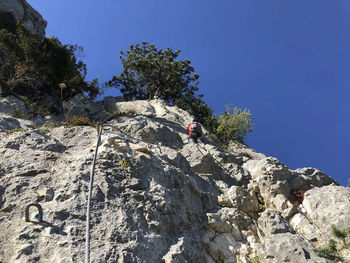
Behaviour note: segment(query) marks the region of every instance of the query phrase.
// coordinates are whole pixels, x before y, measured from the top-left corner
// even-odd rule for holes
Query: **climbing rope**
[[[97,158],[98,148],[100,144],[102,132],[104,127],[103,124],[106,121],[105,119],[104,122],[100,123],[98,121],[97,125],[98,137],[94,155],[89,185],[89,189],[87,206],[86,219],[86,234],[85,255],[85,263],[90,263],[90,212],[92,193],[94,177],[95,167]],[[127,167],[131,164],[125,160],[121,160],[124,162],[120,165]],[[107,126],[111,127],[120,131],[119,129],[110,125],[106,124],[105,126]]]
[[[90,211],[92,192],[94,176],[94,173],[97,156],[98,149],[100,142],[103,129],[103,125],[98,123],[97,122],[98,137],[94,155],[92,169],[91,168],[91,173],[89,187],[88,201],[87,205],[86,222],[86,235],[85,256],[85,263],[90,263]]]
[[[98,137],[94,155],[89,185],[89,189],[87,205],[86,220],[86,234],[85,255],[85,263],[90,263],[90,212],[92,193],[94,177],[94,174],[97,157],[98,149],[101,139],[102,132],[104,127],[104,123],[108,121],[112,116],[113,118],[114,113],[113,113],[102,121],[97,123],[97,127]],[[125,136],[130,138],[128,139],[134,143],[141,140],[135,138],[134,137],[129,135],[121,130],[111,125],[105,124],[106,127],[110,127],[117,130],[121,133],[125,135]],[[125,168],[130,166],[130,164],[127,160],[123,159],[120,164]]]

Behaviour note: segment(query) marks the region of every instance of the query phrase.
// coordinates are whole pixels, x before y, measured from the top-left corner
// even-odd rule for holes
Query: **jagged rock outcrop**
[[[191,115],[160,100],[126,102],[119,98],[107,97],[103,102],[95,103],[77,96],[70,103],[71,113],[84,115],[97,121],[106,120],[98,152],[93,192],[91,222],[91,262],[163,262],[167,263],[198,262],[220,263],[245,262],[259,258],[260,262],[327,262],[313,251],[315,247],[326,245],[331,236],[331,224],[343,230],[350,226],[350,189],[340,186],[331,178],[314,168],[291,170],[276,159],[256,152],[242,144],[234,143],[226,150],[207,139],[207,146],[192,144],[187,138],[186,126],[192,119]],[[0,262],[83,262],[84,258],[86,211],[88,187],[94,152],[97,140],[97,132],[95,127],[60,127],[44,130],[36,126],[35,120],[18,119],[27,108],[18,98],[3,98],[0,102],[0,232]],[[30,211],[30,222],[24,222],[25,207],[31,203],[39,203],[43,208],[44,222],[35,223],[37,212],[33,207]],[[305,190],[304,200],[292,201],[295,190]],[[47,122],[58,117],[54,116],[41,116],[41,122]],[[349,250],[344,250],[343,254],[346,259]]]
[[[20,20],[28,30],[33,33],[38,33],[40,37],[45,37],[45,30],[47,23],[38,12],[34,9],[24,0],[0,0],[0,13],[5,13],[13,15],[16,20]]]

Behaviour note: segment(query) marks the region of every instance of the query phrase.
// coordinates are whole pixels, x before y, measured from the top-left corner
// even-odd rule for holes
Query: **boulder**
[[[234,153],[234,154],[242,157],[245,158],[245,161],[252,160],[260,160],[267,157],[264,154],[260,153],[256,153],[256,151],[250,148],[246,145],[237,141],[231,141],[228,146],[228,150],[232,153]]]
[[[321,231],[323,236],[327,239],[333,238],[332,233],[332,225],[335,225],[339,230],[344,230],[350,227],[350,188],[332,185],[319,188],[313,188],[307,191],[304,196],[303,205],[307,216]]]
[[[86,98],[83,94],[78,94],[66,102],[64,104],[65,112],[66,116],[74,116],[74,115],[87,117],[96,121],[98,121],[105,120],[108,116],[103,107],[101,104],[94,103],[90,100]]]
[[[321,263],[325,263],[328,261],[326,259],[318,257],[313,250],[313,246],[303,238],[297,235],[294,235],[290,233],[281,233],[266,237],[262,246],[258,250],[258,255],[261,261],[265,263],[295,262],[302,263],[306,262],[310,263],[317,262]]]
[[[293,183],[294,184],[293,188],[296,189],[310,189],[316,187],[320,187],[333,184],[335,185],[339,185],[336,181],[319,170],[315,168],[308,167],[306,168],[300,168],[292,171],[294,177],[298,178],[298,180],[294,180]]]
[[[236,263],[236,257],[233,252],[232,249],[234,246],[239,247],[240,243],[235,241],[232,235],[227,233],[223,233],[216,236],[210,244],[209,247],[209,254],[214,261],[214,262],[227,263]]]
[[[262,239],[266,237],[268,237],[274,234],[290,232],[292,233],[294,232],[291,228],[289,224],[277,211],[270,209],[266,209],[260,216],[258,220],[258,224],[260,236]]]
[[[3,98],[0,97],[0,114],[2,115],[6,115],[18,118],[20,118],[26,115],[27,115],[28,111],[31,113],[32,109],[28,108],[26,104],[20,99],[16,97],[11,95],[11,96]]]
[[[198,253],[198,247],[195,246],[196,244],[195,240],[191,239],[191,237],[182,237],[178,239],[177,243],[171,246],[169,250],[166,254],[162,259],[162,263],[180,263],[188,261],[186,259],[190,258],[195,262],[206,262],[206,260],[205,255],[201,254]]]
[[[239,186],[231,186],[231,188],[225,193],[218,197],[218,204],[221,206],[228,207],[232,207],[244,212],[248,213],[251,212],[256,212],[258,209],[258,201],[256,197],[251,195],[248,191],[243,188]]]
[[[320,243],[325,242],[325,241],[319,228],[307,217],[302,213],[297,213],[289,221],[291,226],[296,232],[298,235],[302,236],[309,241],[313,243]]]

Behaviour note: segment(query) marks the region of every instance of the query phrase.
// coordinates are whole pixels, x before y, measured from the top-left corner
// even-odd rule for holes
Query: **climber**
[[[193,142],[197,144],[199,139],[204,145],[206,145],[204,141],[202,128],[201,125],[195,117],[192,122],[188,125],[187,130],[189,131],[189,135]]]

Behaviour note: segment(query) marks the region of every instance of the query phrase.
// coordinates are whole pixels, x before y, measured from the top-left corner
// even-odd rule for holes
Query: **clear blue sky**
[[[248,136],[246,141],[250,147],[269,156],[273,156],[292,169],[303,167],[316,167],[346,186],[350,175],[348,165],[350,161],[350,109],[349,105],[350,93],[350,0],[219,0],[215,1],[201,0],[107,0],[94,1],[89,0],[31,0],[27,1],[48,21],[47,35],[58,37],[63,43],[83,46],[85,55],[82,59],[88,68],[88,79],[99,78],[103,83],[122,71],[119,56],[120,50],[128,50],[129,45],[145,41],[153,43],[162,48],[170,47],[182,50],[181,57],[190,59],[196,71],[200,76],[199,92],[204,94],[204,99],[213,109],[215,113],[223,113],[225,104],[231,104],[251,111],[255,125],[254,132]],[[109,90],[106,95],[119,95],[118,90]]]

